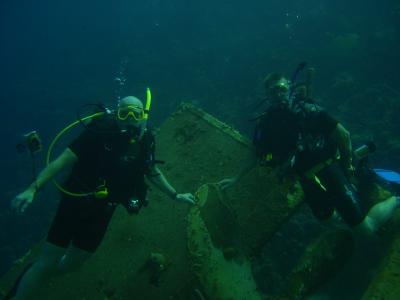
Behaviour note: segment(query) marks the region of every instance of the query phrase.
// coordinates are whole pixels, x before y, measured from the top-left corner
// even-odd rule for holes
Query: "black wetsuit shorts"
[[[47,237],[47,241],[57,246],[65,248],[71,245],[89,252],[94,252],[100,244],[103,238],[115,209],[115,205],[111,205],[106,201],[102,199],[97,199],[89,197],[73,197],[62,194],[58,208]]]
[[[340,167],[337,163],[335,163],[320,171],[317,175],[323,187],[314,180],[306,178],[301,178],[301,184],[305,195],[305,199],[316,217],[320,220],[325,220],[332,216],[334,208],[348,225],[354,226],[362,222],[365,216],[365,208],[362,204],[356,190],[349,181]]]

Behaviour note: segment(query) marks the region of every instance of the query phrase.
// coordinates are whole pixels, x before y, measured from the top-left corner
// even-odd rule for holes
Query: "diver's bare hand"
[[[195,204],[194,200],[194,196],[190,193],[185,193],[183,194],[177,194],[176,196],[176,200],[178,201],[187,202],[193,204]]]
[[[217,184],[221,190],[224,190],[229,188],[233,186],[237,182],[237,178],[235,177],[230,178],[224,179],[218,182]]]
[[[37,191],[33,188],[29,188],[23,192],[19,194],[12,200],[11,205],[12,209],[13,209],[19,213],[24,213],[28,206],[33,202],[36,192]]]

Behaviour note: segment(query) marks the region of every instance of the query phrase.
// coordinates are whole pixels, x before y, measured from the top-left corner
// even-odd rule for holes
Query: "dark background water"
[[[114,80],[120,70],[127,81],[119,95],[134,94],[143,99],[147,85],[153,89],[152,122],[157,126],[184,100],[200,106],[250,135],[252,124],[247,121],[251,114],[251,106],[263,96],[262,79],[268,72],[277,71],[291,73],[300,61],[307,61],[316,68],[315,93],[317,99],[349,128],[357,144],[373,137],[380,147],[374,161],[380,166],[400,170],[400,123],[397,115],[400,111],[399,76],[400,1],[390,0],[377,2],[373,0],[337,1],[317,0],[299,1],[209,1],[159,0],[135,1],[21,1],[1,0],[0,5],[0,97],[2,112],[0,132],[2,139],[1,155],[0,248],[0,273],[4,271],[34,243],[44,236],[57,201],[51,188],[45,191],[26,216],[18,216],[9,211],[9,203],[13,196],[24,188],[31,180],[30,159],[15,154],[15,146],[22,133],[35,129],[39,131],[46,146],[58,130],[75,117],[75,109],[81,104],[100,101],[114,105],[119,84]],[[43,161],[43,153],[37,160]]]

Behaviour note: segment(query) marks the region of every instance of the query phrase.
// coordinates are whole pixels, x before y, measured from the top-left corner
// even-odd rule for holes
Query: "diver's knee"
[[[68,249],[67,253],[63,256],[59,263],[59,268],[61,272],[72,272],[78,270],[85,262],[87,260],[91,257],[92,253],[82,250],[78,248],[73,247],[69,249]]]
[[[375,234],[378,229],[378,227],[374,219],[367,215],[363,220],[362,222],[355,226],[353,228],[356,234],[364,236],[369,236]]]
[[[32,268],[37,272],[46,276],[56,274],[58,271],[58,266],[60,259],[52,258],[41,257],[33,264]]]
[[[43,248],[38,260],[35,262],[34,267],[38,270],[42,271],[43,272],[50,273],[57,272],[58,266],[59,263],[64,254],[66,249],[59,247],[49,243],[46,243]]]
[[[58,266],[60,272],[63,273],[68,273],[76,271],[82,266],[85,261],[86,260],[76,260],[78,259],[71,260],[66,256],[62,258]]]

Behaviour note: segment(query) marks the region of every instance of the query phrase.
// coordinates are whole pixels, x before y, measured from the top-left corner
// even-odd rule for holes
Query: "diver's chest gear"
[[[141,204],[140,206],[140,201],[138,199],[132,198],[133,199],[129,199],[127,203],[126,208],[129,213],[137,213],[139,211]]]
[[[109,195],[108,188],[107,188],[105,180],[103,180],[101,185],[97,186],[93,192],[93,194],[94,198],[99,199],[106,199],[108,196]]]
[[[146,198],[138,198],[132,197],[134,198],[131,198],[123,204],[129,214],[135,214],[139,213],[140,209],[144,206],[145,208],[148,204],[147,196]]]
[[[125,207],[126,211],[130,214],[138,214],[141,208],[143,207],[147,207],[149,202],[148,203],[147,194],[147,186],[144,186],[144,189],[142,189],[143,193],[139,194],[124,201],[107,201],[108,205],[111,206],[116,206],[120,204],[121,204]]]
[[[151,148],[154,147],[154,139],[148,136],[152,133],[149,133],[146,128],[143,138],[139,140],[137,136],[133,136],[128,132],[122,133],[116,138],[114,137],[110,140],[105,140],[103,146],[103,151],[98,152],[98,161],[100,162],[99,167],[103,169],[103,172],[107,172],[107,169],[115,169],[120,172],[129,171],[143,171],[147,168],[146,161],[152,158]]]
[[[298,120],[299,132],[296,149],[296,153],[306,152],[309,154],[316,154],[331,146],[326,134],[319,132],[319,126],[316,115],[321,112],[321,108],[317,105],[315,103],[303,101],[297,101],[291,109],[296,116]]]
[[[67,190],[91,198],[95,198],[102,201],[107,201],[111,205],[122,204],[131,213],[137,212],[146,202],[147,187],[144,181],[144,175],[147,174],[154,163],[154,138],[151,131],[147,130],[140,141],[132,140],[129,134],[123,134],[106,136],[101,138],[96,138],[95,145],[91,149],[91,154],[74,166],[70,176],[66,183]],[[136,209],[134,203],[130,203],[130,199],[136,199],[141,201]]]
[[[128,199],[135,197],[141,201],[140,208],[145,200],[147,187],[144,182],[144,174],[148,173],[154,164],[154,138],[151,132],[146,130],[141,140],[134,140],[128,135],[119,137],[121,138],[110,152],[104,153],[106,156],[104,160],[98,160],[104,163],[100,167],[99,173],[109,184],[110,193],[111,197],[121,201],[129,211],[128,207],[133,206],[127,203]]]
[[[259,163],[263,165],[275,165],[283,162],[293,155],[299,134],[299,127],[297,123],[297,117],[287,109],[289,108],[279,105],[275,105],[270,107],[262,117],[258,119],[254,133],[253,142],[256,147],[257,155],[259,159]]]
[[[319,134],[321,135],[314,136],[310,134],[301,134],[300,132],[299,137],[297,143],[297,151],[295,152],[300,153],[306,151],[310,153],[315,153],[325,148],[327,144],[326,139],[323,135]]]
[[[326,134],[320,130],[320,121],[319,114],[322,110],[318,105],[308,102],[297,102],[294,107],[273,106],[258,120],[253,141],[256,147],[260,165],[274,166],[286,162],[291,161],[292,166],[301,166],[301,169],[307,168],[312,164],[334,157],[337,147],[334,141]]]

